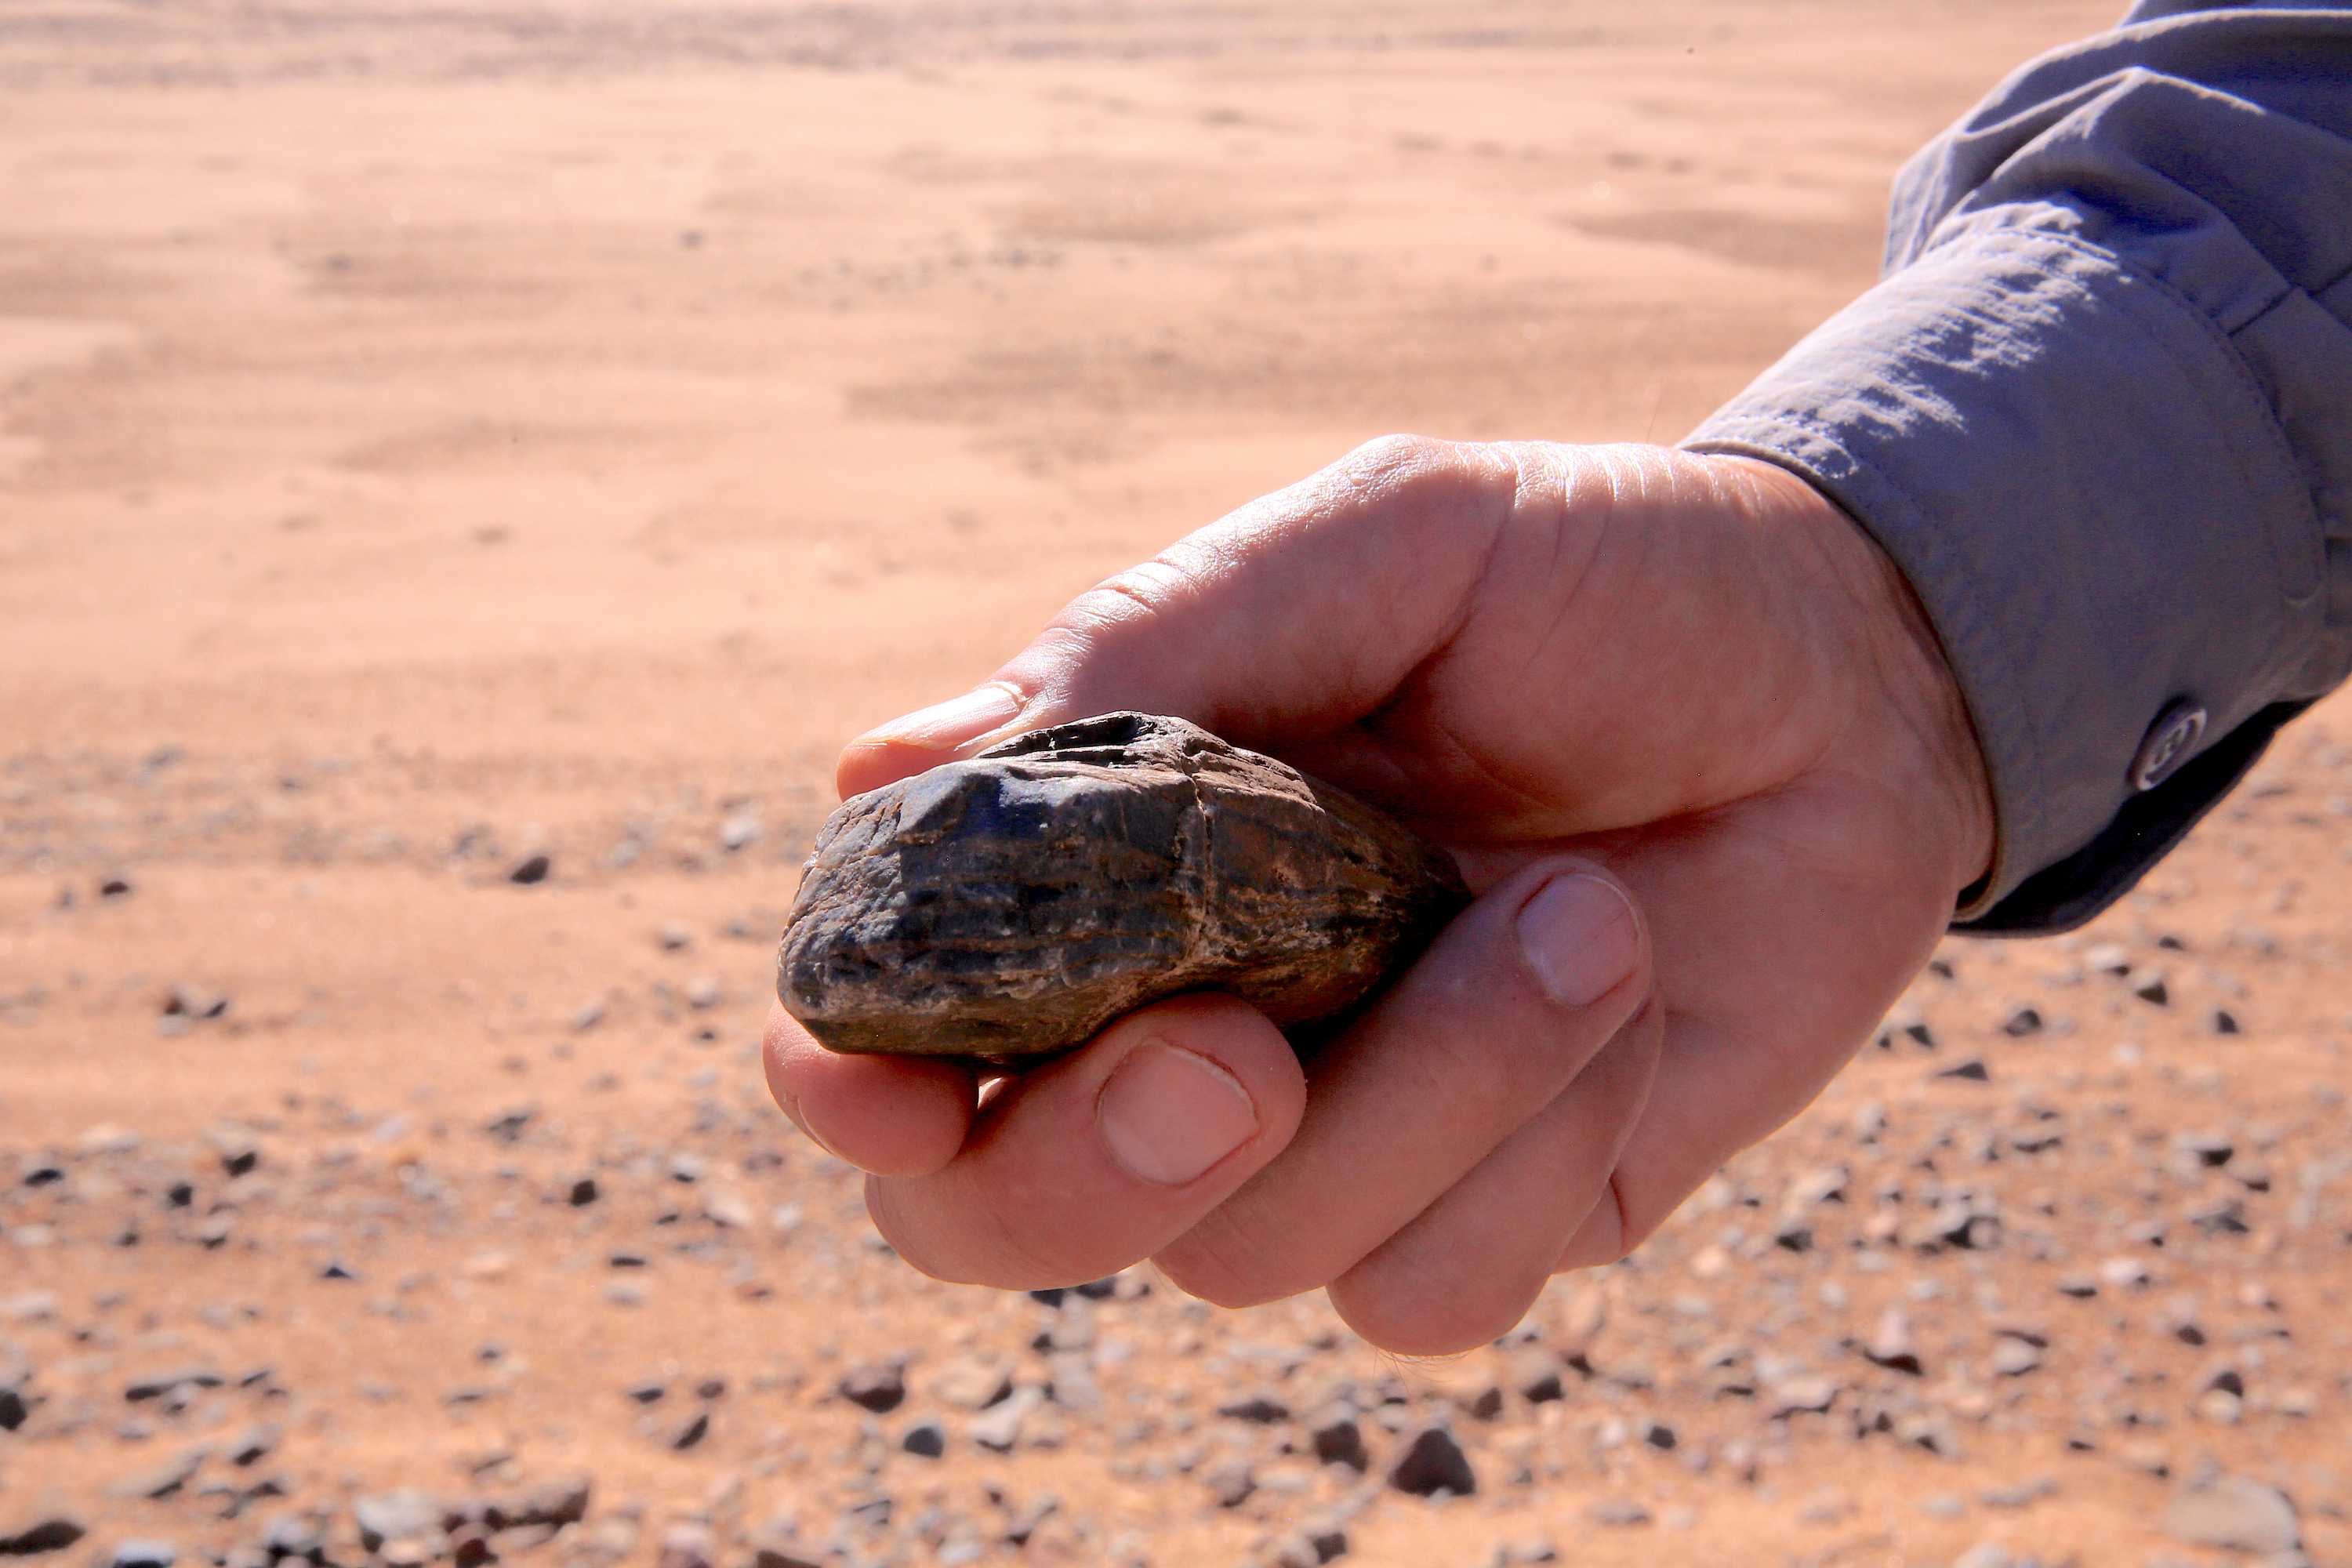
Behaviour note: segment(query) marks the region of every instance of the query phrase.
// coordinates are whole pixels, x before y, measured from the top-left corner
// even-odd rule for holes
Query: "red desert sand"
[[[1186,1302],[1143,1269],[1049,1300],[926,1282],[871,1238],[856,1175],[798,1138],[768,1101],[755,1058],[780,924],[845,736],[981,677],[1072,592],[1380,432],[1670,440],[1874,275],[1885,189],[1902,158],[2030,54],[2113,22],[2115,2],[1209,5],[284,5],[51,3],[0,16],[0,1551],[43,1563],[787,1564],[2084,1564],[2352,1560],[2352,1159],[2345,1136],[2352,1017],[2352,704],[2324,705],[2137,895],[2078,938],[1946,947],[1884,1034],[1790,1131],[1736,1161],[1631,1263],[1559,1282],[1505,1343],[1440,1364],[1399,1363],[1355,1342],[1317,1298],[1234,1315]]]

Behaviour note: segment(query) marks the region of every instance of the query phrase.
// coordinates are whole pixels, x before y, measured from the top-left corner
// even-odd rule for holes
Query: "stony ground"
[[[36,5],[1,21],[0,500],[0,1554],[46,1563],[933,1564],[2112,1563],[2352,1563],[2352,705],[2324,706],[2137,896],[2079,938],[2011,946],[1956,942],[1813,1112],[1727,1170],[1633,1261],[1557,1286],[1504,1343],[1435,1365],[1369,1352],[1317,1301],[1218,1314],[1139,1271],[1047,1300],[930,1284],[874,1241],[853,1174],[795,1136],[765,1100],[754,1055],[776,936],[842,735],[968,682],[1069,592],[1213,513],[1391,426],[1456,435],[1670,436],[1869,277],[1886,173],[2024,53],[2105,20],[2107,6],[1675,4],[1602,26],[1531,5],[1117,8],[620,8],[575,0],[541,11]]]

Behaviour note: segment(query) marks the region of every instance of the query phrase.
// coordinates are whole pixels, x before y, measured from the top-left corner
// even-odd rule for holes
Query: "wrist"
[[[1929,800],[1955,899],[1990,875],[1994,860],[1996,816],[1984,752],[1950,659],[1918,596],[1894,561],[1849,514],[1800,475],[1772,464],[1745,457],[1710,456],[1706,461],[1736,468],[1738,479],[1772,515],[1795,521],[1843,613],[1844,658],[1866,676],[1860,692],[1868,763],[1922,789]]]

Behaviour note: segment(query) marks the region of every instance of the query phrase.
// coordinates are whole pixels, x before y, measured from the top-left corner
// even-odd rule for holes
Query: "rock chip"
[[[87,1533],[87,1526],[75,1515],[60,1510],[36,1510],[28,1515],[13,1518],[0,1514],[0,1556],[29,1556],[62,1550],[74,1544]]]
[[[1388,1480],[1392,1488],[1412,1496],[1428,1497],[1443,1491],[1458,1496],[1474,1495],[1477,1489],[1475,1473],[1459,1443],[1444,1426],[1429,1424],[1406,1435],[1389,1470]]]
[[[852,1403],[875,1414],[886,1414],[897,1408],[904,1400],[907,1393],[903,1363],[892,1362],[865,1364],[852,1369],[838,1381],[837,1391]]]
[[[1176,719],[1118,712],[1033,732],[847,802],[822,827],[782,939],[777,990],[784,1006],[835,1051],[1016,1057],[1072,1047],[1129,1008],[1181,992],[1218,988],[1255,1004],[1284,1026],[1300,1031],[1349,1009],[1421,948],[1468,897],[1450,858],[1354,797]]]
[[[2243,1477],[2224,1475],[2175,1494],[2162,1518],[2165,1531],[2185,1543],[2242,1552],[2277,1554],[2295,1551],[2301,1542],[2300,1522],[2293,1501],[2275,1489]]]

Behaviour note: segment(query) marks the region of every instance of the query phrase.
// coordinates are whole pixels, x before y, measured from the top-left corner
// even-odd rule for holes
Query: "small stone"
[[[700,1525],[682,1523],[669,1526],[660,1536],[657,1552],[657,1568],[713,1568],[714,1545],[711,1531]]]
[[[1564,1397],[1563,1375],[1564,1364],[1559,1355],[1548,1348],[1538,1345],[1528,1345],[1512,1353],[1508,1363],[1507,1381],[1530,1405],[1557,1401]]]
[[[2248,1552],[2282,1553],[2296,1551],[2301,1545],[2300,1523],[2294,1506],[2283,1491],[2246,1478],[2222,1475],[2201,1486],[2191,1486],[2175,1494],[2162,1517],[2166,1531],[2185,1543]]]
[[[1475,1473],[1457,1440],[1444,1425],[1426,1425],[1404,1436],[1398,1455],[1388,1469],[1389,1486],[1411,1496],[1428,1497],[1442,1492],[1466,1497],[1477,1491]]]
[[[1217,1413],[1221,1417],[1255,1425],[1270,1425],[1288,1420],[1291,1415],[1290,1407],[1278,1398],[1268,1394],[1259,1393],[1231,1401],[1218,1407]]]
[[[429,1494],[415,1489],[404,1489],[359,1498],[352,1505],[353,1521],[362,1546],[371,1551],[378,1551],[390,1542],[415,1542],[436,1552],[445,1548],[444,1512],[438,1501]]]
[[[1595,1500],[1587,1506],[1584,1516],[1593,1524],[1605,1528],[1633,1528],[1649,1524],[1654,1518],[1648,1509],[1634,1500],[1619,1498],[1607,1498]]]
[[[1018,1445],[1026,1419],[1043,1401],[1042,1394],[1034,1388],[1024,1388],[974,1417],[968,1430],[974,1444],[998,1453],[1009,1453]]]
[[[2015,1561],[2005,1548],[1994,1542],[1981,1542],[1965,1551],[1953,1561],[1952,1568],[2014,1568]]]
[[[1882,1367],[1915,1376],[1923,1375],[1923,1364],[1916,1348],[1908,1319],[1898,1308],[1890,1307],[1881,1316],[1864,1351],[1866,1359]]]
[[[546,853],[534,853],[516,863],[508,873],[507,879],[509,883],[519,886],[537,885],[546,880],[551,872],[551,858]]]
[[[282,1439],[282,1430],[273,1424],[261,1423],[248,1428],[227,1447],[226,1453],[232,1463],[241,1468],[252,1466],[274,1452]]]
[[[63,1550],[81,1540],[87,1533],[87,1527],[78,1516],[61,1510],[36,1510],[27,1515],[12,1518],[0,1514],[0,1556],[28,1556]]]
[[[2234,1036],[2242,1033],[2240,1022],[2232,1013],[2224,1008],[2215,1008],[2210,1016],[2210,1026],[2215,1035]]]
[[[1310,1423],[1309,1434],[1311,1448],[1319,1463],[1343,1465],[1361,1474],[1369,1468],[1370,1458],[1360,1427],[1353,1414],[1344,1406],[1334,1406]]]
[[[2011,1008],[2002,1018],[2000,1025],[2002,1033],[2011,1037],[2025,1037],[2040,1033],[2044,1026],[2043,1017],[2036,1008],[2029,1005],[2020,1005]]]
[[[2037,1369],[2041,1364],[2041,1352],[2035,1346],[2022,1340],[2002,1337],[1995,1347],[1992,1362],[1995,1372],[2001,1376],[2021,1376]]]
[[[265,1527],[262,1542],[263,1553],[274,1563],[290,1559],[320,1565],[325,1560],[325,1532],[318,1521],[300,1514],[286,1513],[274,1516]]]
[[[689,948],[693,942],[693,936],[690,929],[682,921],[671,921],[664,923],[658,930],[656,940],[661,950],[667,952],[679,952]]]
[[[837,1391],[853,1404],[876,1414],[888,1414],[904,1401],[907,1393],[903,1361],[866,1363],[852,1369],[838,1381]]]
[[[178,1553],[173,1544],[159,1540],[139,1539],[123,1542],[115,1548],[110,1558],[110,1568],[173,1568]]]
[[[1237,1508],[1256,1490],[1256,1481],[1252,1468],[1246,1461],[1236,1458],[1220,1462],[1204,1471],[1202,1479],[1218,1506],[1227,1509]]]
[[[1989,1068],[1981,1058],[1970,1058],[1949,1068],[1937,1070],[1931,1075],[1935,1079],[1969,1081],[1981,1083],[1990,1081],[1990,1075]]]
[[[902,1435],[899,1445],[902,1450],[917,1457],[935,1459],[942,1457],[945,1451],[947,1433],[943,1424],[934,1419],[919,1421],[909,1426]]]
[[[1011,1395],[1013,1385],[1010,1369],[1002,1363],[968,1356],[950,1363],[930,1384],[931,1396],[965,1410],[981,1410],[995,1405]]]

